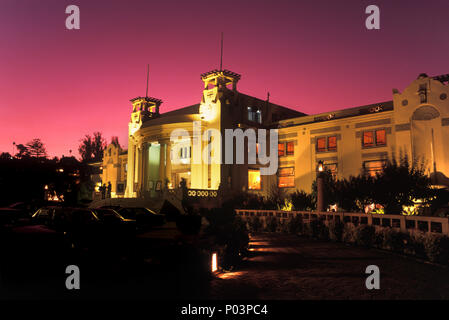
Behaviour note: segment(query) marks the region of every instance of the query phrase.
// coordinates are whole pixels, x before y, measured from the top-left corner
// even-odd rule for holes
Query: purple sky
[[[392,99],[392,87],[402,90],[422,72],[435,75],[449,72],[448,1],[380,1],[343,0],[285,1],[228,0],[223,2],[211,1],[141,1],[83,0],[79,1],[49,0],[0,0],[0,152],[12,152],[12,142],[25,143],[33,138],[42,138],[51,156],[68,155],[70,148],[77,157],[80,138],[99,130],[108,139],[117,134],[122,144],[127,145],[127,128],[131,107],[129,99],[145,94],[146,64],[150,64],[150,95],[164,100],[161,112],[200,102],[202,87],[200,74],[218,67],[220,32],[224,31],[224,67],[242,75],[238,90],[262,98],[270,91],[272,102],[294,108],[309,114],[383,101]],[[366,30],[364,9],[372,3],[380,6],[381,30]],[[71,4],[79,5],[81,14],[81,30],[65,29],[65,7]]]

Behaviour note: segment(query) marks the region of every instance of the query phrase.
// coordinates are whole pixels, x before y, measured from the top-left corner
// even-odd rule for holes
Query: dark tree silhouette
[[[27,143],[26,146],[28,153],[31,157],[38,158],[43,158],[47,157],[47,152],[43,142],[40,139],[36,138]]]
[[[85,135],[85,136],[82,140],[78,150],[81,156],[83,162],[99,161],[102,159],[104,150],[106,147],[106,140],[102,136],[101,132],[94,132],[93,137],[89,135]]]
[[[375,187],[374,200],[384,206],[385,213],[394,214],[402,214],[402,206],[410,206],[414,204],[414,199],[421,199],[426,204],[432,197],[431,181],[430,177],[426,175],[424,162],[419,163],[417,160],[409,161],[407,155],[403,155],[398,162],[394,157],[385,164],[381,173],[376,176],[375,183]]]
[[[83,162],[88,162],[92,161],[93,157],[93,153],[92,149],[93,149],[92,139],[90,135],[85,135],[85,136],[81,141],[81,143],[78,149],[78,151],[80,155]]]
[[[12,158],[11,154],[10,154],[6,152],[2,152],[0,155],[0,159],[3,160],[8,160]]]
[[[18,151],[15,156],[16,158],[21,159],[28,158],[30,156],[28,148],[25,145],[21,144],[17,144],[16,147]]]

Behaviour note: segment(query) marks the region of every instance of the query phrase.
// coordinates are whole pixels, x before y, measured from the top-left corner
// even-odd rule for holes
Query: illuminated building
[[[204,87],[201,103],[160,114],[161,100],[149,97],[138,97],[131,100],[133,108],[129,125],[129,144],[128,148],[125,197],[156,197],[161,189],[178,187],[182,179],[186,179],[188,189],[245,191],[266,196],[273,185],[288,191],[303,190],[310,192],[312,183],[316,178],[319,160],[337,178],[347,178],[352,175],[358,175],[362,170],[372,175],[381,169],[385,159],[407,153],[411,159],[425,159],[428,171],[435,185],[449,186],[449,149],[444,147],[444,142],[449,140],[449,104],[448,75],[433,77],[422,74],[401,92],[393,89],[393,99],[389,101],[313,115],[308,115],[274,104],[267,99],[259,99],[239,92],[236,87],[241,75],[225,70],[215,70],[201,75]],[[192,138],[169,141],[172,130],[183,129],[193,138],[192,125],[196,120],[200,123],[202,132],[212,128],[221,132],[224,138],[224,129],[253,128],[278,129],[279,138],[278,151],[279,167],[275,175],[267,176],[260,175],[260,164],[197,164],[192,161]],[[113,160],[111,164],[125,162],[124,157]],[[201,141],[203,148],[210,141]]]
[[[240,79],[240,75],[227,70],[214,70],[201,75],[204,87],[201,103],[162,114],[159,111],[162,101],[158,99],[149,97],[139,97],[132,99],[133,109],[129,126],[128,165],[126,193],[126,197],[148,197],[157,196],[160,186],[171,188],[179,186],[181,179],[185,179],[189,189],[216,190],[220,187],[225,189],[237,191],[250,189],[256,184],[250,180],[248,189],[248,179],[259,179],[248,175],[248,171],[258,170],[259,164],[252,165],[244,164],[237,165],[213,163],[194,163],[192,159],[193,139],[179,139],[173,143],[170,139],[172,131],[176,129],[185,129],[192,138],[194,135],[192,124],[195,121],[199,122],[203,133],[209,129],[215,129],[222,133],[223,138],[225,129],[242,128],[270,128],[279,120],[300,116],[305,114],[271,103],[268,99],[263,100],[241,93],[237,91],[237,84]],[[206,148],[210,141],[201,141],[202,149]]]

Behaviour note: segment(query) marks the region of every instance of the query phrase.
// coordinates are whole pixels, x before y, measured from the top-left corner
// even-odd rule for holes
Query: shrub
[[[449,238],[445,236],[429,233],[424,236],[424,248],[427,256],[430,261],[433,262],[443,263],[447,264],[449,259]]]
[[[351,223],[347,223],[344,225],[342,237],[342,241],[346,243],[355,243],[355,226]]]
[[[404,233],[398,232],[392,229],[388,228],[384,229],[383,230],[383,248],[397,252],[404,252],[405,244],[406,237]]]
[[[315,219],[314,219],[310,221],[310,223],[304,225],[303,230],[303,234],[308,237],[318,239],[328,239],[328,233],[327,229],[321,220]],[[324,234],[327,233],[327,235]]]
[[[406,254],[410,254],[421,258],[427,258],[426,251],[424,245],[424,243],[425,233],[421,232],[416,232],[411,236],[410,236],[407,242],[406,242],[404,250]]]
[[[355,243],[358,245],[365,247],[371,247],[373,244],[375,240],[375,230],[373,226],[365,225],[360,225],[355,228],[355,234],[354,232],[355,239]]]
[[[271,216],[266,219],[266,231],[271,232],[276,232],[277,230],[278,225],[278,221],[276,217]]]
[[[378,230],[375,229],[375,233],[374,237],[373,246],[380,249],[383,247],[384,235],[384,234],[382,229]]]
[[[296,215],[288,221],[288,232],[294,234],[296,234],[301,233],[303,228],[302,217],[301,215]]]
[[[343,233],[344,225],[342,222],[338,221],[330,221],[328,225],[329,235],[330,240],[339,242],[342,241],[342,237]]]
[[[312,210],[316,207],[315,206],[314,200],[312,195],[307,193],[303,190],[299,191],[297,190],[296,192],[291,194],[290,197],[291,202],[295,211],[307,211]]]
[[[278,223],[278,231],[284,233],[288,233],[289,231],[289,220],[285,220],[285,219],[283,220],[279,220]]]
[[[328,226],[327,226],[321,222],[321,224],[319,224],[318,234],[318,238],[321,240],[328,241],[329,239],[329,230]]]
[[[260,218],[256,216],[250,218],[248,222],[250,231],[253,232],[257,232],[261,231],[263,226]]]

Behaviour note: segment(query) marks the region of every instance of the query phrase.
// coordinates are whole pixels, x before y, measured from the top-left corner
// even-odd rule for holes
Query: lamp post
[[[318,167],[317,184],[317,212],[323,212],[324,210],[324,181],[323,172],[324,170],[323,161],[320,160],[318,163]]]

